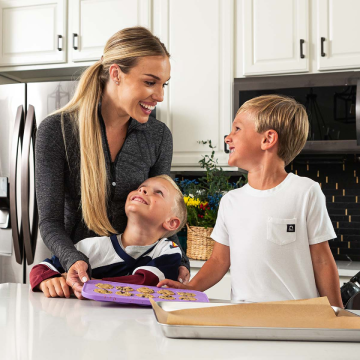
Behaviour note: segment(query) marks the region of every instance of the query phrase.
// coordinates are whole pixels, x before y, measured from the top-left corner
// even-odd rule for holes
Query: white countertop
[[[351,277],[355,275],[359,272],[360,272],[360,262],[352,261],[354,262],[346,261],[336,261],[337,266],[339,274],[339,276],[342,276]],[[199,269],[200,268],[204,265],[205,261],[200,260],[196,260],[190,259],[190,267],[195,269]]]
[[[188,359],[272,359],[328,359],[359,359],[360,343],[340,343],[260,341],[176,339],[165,338],[156,322],[151,308],[130,306],[92,301],[80,301],[76,299],[48,299],[41,293],[32,293],[28,285],[14,284],[1,284],[0,289],[0,358],[6,360],[38,360],[77,359],[95,360],[112,358],[127,359],[167,360]]]

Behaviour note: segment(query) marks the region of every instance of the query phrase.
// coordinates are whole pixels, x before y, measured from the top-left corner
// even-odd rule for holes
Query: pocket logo
[[[287,224],[287,232],[295,232],[295,224]]]

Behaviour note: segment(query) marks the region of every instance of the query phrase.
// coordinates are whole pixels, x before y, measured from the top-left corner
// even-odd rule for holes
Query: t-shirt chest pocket
[[[267,240],[268,240],[279,245],[286,245],[296,241],[296,218],[291,219],[287,219],[275,218],[269,217],[267,224]]]

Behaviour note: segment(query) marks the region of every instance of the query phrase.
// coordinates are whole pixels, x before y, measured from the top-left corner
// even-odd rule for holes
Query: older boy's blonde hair
[[[236,115],[243,112],[248,112],[252,115],[255,122],[255,130],[259,133],[272,129],[276,131],[278,135],[278,155],[287,165],[300,153],[306,142],[309,130],[309,123],[307,114],[304,106],[296,101],[292,98],[280,95],[264,95],[252,99],[244,103],[239,109]]]
[[[184,201],[183,195],[181,191],[177,185],[170,176],[163,174],[161,175],[156,176],[153,178],[159,178],[167,180],[175,189],[176,191],[176,195],[174,201],[174,205],[172,209],[172,212],[173,210],[175,216],[179,218],[180,222],[179,226],[176,230],[170,231],[165,234],[165,237],[170,237],[180,231],[185,225],[187,221],[187,209],[186,205]]]

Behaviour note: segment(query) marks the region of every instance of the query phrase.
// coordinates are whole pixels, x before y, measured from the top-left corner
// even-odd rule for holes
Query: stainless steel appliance
[[[38,221],[36,203],[34,168],[34,146],[36,139],[36,130],[40,123],[47,115],[63,106],[71,99],[77,83],[72,81],[56,82],[0,85],[0,283],[10,282],[21,283],[28,283],[28,277],[31,267],[50,255],[49,251],[43,243],[38,230]]]
[[[252,98],[267,94],[280,94],[289,96],[294,98],[305,106],[308,114],[310,128],[308,141],[301,153],[360,153],[360,71],[343,72],[322,74],[308,74],[241,78],[234,80],[234,115],[242,104]]]

